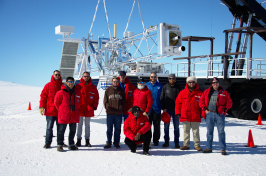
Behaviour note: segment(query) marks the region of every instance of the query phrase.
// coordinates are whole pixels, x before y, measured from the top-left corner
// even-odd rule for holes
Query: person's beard
[[[170,85],[173,86],[175,85],[175,82],[170,82]]]
[[[139,84],[138,83],[137,88],[141,90],[142,89],[146,86],[145,85]]]
[[[192,92],[195,88],[195,86],[193,87],[189,85],[188,86],[189,90],[192,90]]]

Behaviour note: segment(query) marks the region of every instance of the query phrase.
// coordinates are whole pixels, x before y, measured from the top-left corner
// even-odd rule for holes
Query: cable
[[[92,23],[90,29],[88,36],[89,39],[90,35],[90,34],[95,20],[98,8],[98,7],[100,0],[98,0],[97,6],[96,7],[95,12]]]
[[[108,27],[109,37],[111,40],[111,34],[108,20],[107,10],[105,2],[105,0],[103,0],[105,11],[106,16],[106,20]]]
[[[132,7],[131,12],[129,16],[128,20],[125,31],[124,30],[124,34],[123,37],[127,31],[130,19],[135,5],[135,0],[134,1]]]

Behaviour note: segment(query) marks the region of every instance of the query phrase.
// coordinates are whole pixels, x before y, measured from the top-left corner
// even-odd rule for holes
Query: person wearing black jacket
[[[176,82],[176,79],[175,74],[170,74],[168,78],[169,78],[169,83],[165,85],[164,86],[160,97],[161,107],[163,111],[169,113],[169,114],[173,120],[174,130],[174,136],[175,148],[180,148],[179,141],[179,117],[175,115],[175,101],[177,97],[180,90],[179,86]],[[169,129],[170,123],[164,123],[164,133],[165,133],[164,137],[165,143],[161,146],[165,147],[168,147],[170,138],[169,137]]]

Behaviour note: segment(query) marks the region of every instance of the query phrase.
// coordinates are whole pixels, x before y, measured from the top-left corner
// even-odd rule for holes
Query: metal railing
[[[228,78],[237,78],[256,79],[261,78],[266,79],[266,59],[262,58],[238,58],[234,59],[229,59],[228,76]],[[204,58],[199,58],[191,59],[191,71],[190,75],[195,76],[199,78],[209,78],[216,77],[223,78],[224,72],[224,68],[223,70],[224,65],[223,60],[220,56],[220,58],[216,57],[210,58],[211,57],[208,57]],[[187,77],[188,75],[188,63],[186,62],[179,62],[181,63],[177,63],[177,76],[180,77]],[[241,61],[244,63],[242,69],[239,65],[239,61]],[[235,64],[235,67],[233,68],[233,64]]]

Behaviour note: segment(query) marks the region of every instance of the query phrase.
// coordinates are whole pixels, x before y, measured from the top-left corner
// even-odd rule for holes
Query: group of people
[[[174,130],[174,138],[175,148],[180,148],[180,150],[186,150],[190,149],[190,130],[192,129],[195,150],[205,153],[212,153],[213,131],[216,122],[219,138],[219,144],[222,155],[227,155],[226,150],[225,133],[224,129],[225,125],[225,115],[232,105],[232,101],[228,92],[221,87],[218,78],[213,78],[211,86],[202,93],[197,82],[196,77],[191,76],[186,79],[186,86],[182,91],[176,81],[175,74],[170,74],[168,78],[168,83],[164,86],[158,82],[157,74],[153,71],[150,75],[150,79],[147,83],[143,78],[139,78],[136,87],[132,84],[125,71],[120,71],[118,77],[113,77],[111,86],[106,89],[104,96],[103,104],[106,110],[107,140],[104,149],[111,148],[113,143],[115,148],[120,148],[120,141],[122,122],[124,117],[124,122],[123,131],[125,135],[125,144],[129,147],[131,152],[135,153],[138,146],[143,146],[143,154],[148,155],[152,144],[158,147],[160,136],[161,112],[168,113],[173,122]],[[63,147],[68,147],[64,143],[64,134],[68,123],[69,125],[69,134],[68,138],[69,142],[68,150],[77,150],[81,143],[83,121],[85,124],[85,146],[91,147],[90,140],[90,117],[94,117],[94,111],[98,108],[99,96],[97,89],[92,83],[89,72],[84,72],[79,84],[75,86],[73,77],[68,77],[65,84],[62,83],[60,71],[55,70],[50,82],[46,84],[41,94],[40,107],[40,113],[46,116],[47,123],[45,143],[44,148],[50,148],[53,135],[53,126],[55,121],[57,125],[57,151],[64,151]],[[206,119],[207,131],[207,142],[206,149],[202,151],[200,144],[200,137],[199,130],[201,118]],[[164,140],[163,147],[168,147],[170,139],[169,134],[169,129],[170,123],[164,123]],[[182,122],[184,131],[184,140],[182,148],[179,144],[179,122]],[[74,138],[77,130],[77,141],[75,145]],[[78,128],[75,126],[78,122]]]

